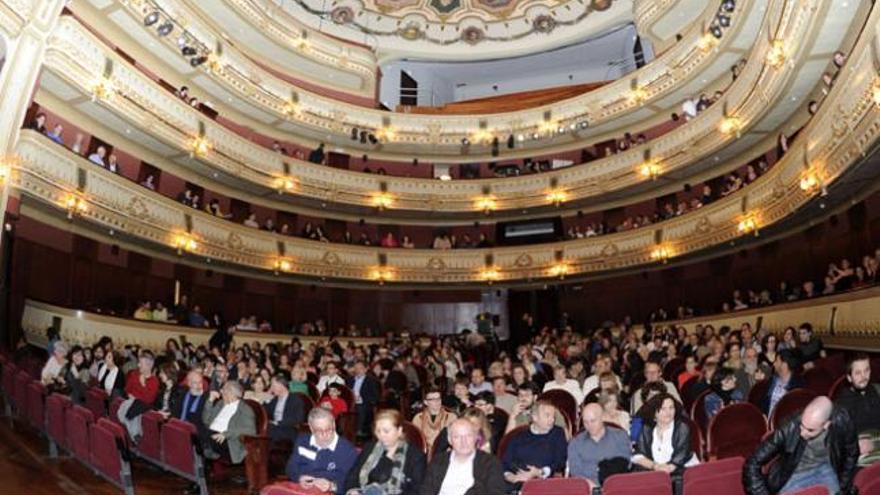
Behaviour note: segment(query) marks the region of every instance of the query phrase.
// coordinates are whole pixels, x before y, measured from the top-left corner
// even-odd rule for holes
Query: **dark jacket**
[[[426,465],[426,458],[423,451],[409,444],[404,461],[403,471],[405,480],[401,487],[401,494],[406,495],[416,495],[424,478]],[[366,445],[358,457],[353,467],[348,473],[345,485],[345,491],[364,488],[360,482],[360,472],[376,443],[375,441]],[[383,458],[369,474],[368,478],[371,483],[386,483],[390,478],[393,465],[391,460],[383,456]]]
[[[359,393],[362,400],[362,404],[366,406],[372,406],[378,403],[380,399],[380,384],[377,379],[369,374],[366,374]],[[355,389],[355,377],[352,377],[347,380],[347,385],[354,393]]]
[[[880,384],[871,383],[864,390],[858,391],[850,385],[844,388],[840,393],[835,402],[837,405],[847,410],[858,434],[870,430],[880,430],[880,395]]]
[[[474,483],[464,495],[504,495],[506,488],[501,466],[496,457],[479,450],[475,454],[473,469]],[[421,487],[420,495],[438,495],[449,467],[451,454],[443,453],[434,457],[427,469],[425,477]]]
[[[188,409],[185,420],[200,429],[204,426],[202,418],[205,405],[208,400],[208,393],[206,392],[199,396],[191,396],[187,405]],[[189,391],[188,387],[179,385],[172,394],[170,412],[173,417],[179,419],[183,419],[183,407],[186,400],[186,396]]]
[[[312,436],[308,433],[298,437],[286,468],[287,477],[297,483],[302,476],[308,476],[326,479],[337,485],[336,493],[340,494],[345,493],[345,479],[355,462],[358,454],[354,446],[346,438],[338,437],[336,449],[332,451],[328,449],[319,449],[311,445]]]
[[[761,443],[747,460],[743,469],[743,484],[749,495],[769,495],[778,492],[786,483],[792,475],[801,459],[807,443],[800,435],[801,412],[789,418],[784,424]],[[857,435],[849,416],[845,409],[835,406],[832,412],[831,421],[826,439],[831,464],[837,475],[842,494],[852,494],[852,482],[855,474],[859,452]],[[767,476],[763,474],[762,467],[774,460],[770,466]]]
[[[680,419],[676,419],[673,424],[672,444],[673,448],[673,453],[669,463],[676,466],[676,470],[671,474],[682,474],[685,464],[690,461],[694,454],[692,450],[691,433],[688,424]],[[655,427],[653,424],[649,423],[642,428],[635,446],[634,453],[642,455],[653,461],[653,431]]]
[[[268,432],[270,439],[274,441],[285,439],[289,439],[291,442],[295,441],[297,434],[297,426],[305,421],[304,405],[301,399],[295,394],[288,394],[284,407],[281,420],[278,424],[274,423],[274,414],[276,405],[279,397],[275,397],[263,406],[266,412],[269,423]]]
[[[771,411],[769,409],[772,395],[775,384],[778,377],[774,374],[770,380],[766,395],[762,398],[760,406],[763,413],[769,417]],[[788,392],[795,389],[806,387],[806,383],[800,374],[793,373],[790,378],[785,388],[787,393]]]

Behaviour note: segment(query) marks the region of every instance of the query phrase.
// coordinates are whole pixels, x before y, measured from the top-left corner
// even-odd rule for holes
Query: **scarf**
[[[407,441],[401,441],[399,447],[395,450],[392,461],[393,466],[390,478],[381,487],[387,495],[398,495],[402,493],[402,486],[406,478],[403,470],[408,446]],[[377,441],[374,446],[359,473],[359,481],[361,487],[366,487],[369,483],[369,474],[374,469],[385,454],[385,447],[381,442]]]

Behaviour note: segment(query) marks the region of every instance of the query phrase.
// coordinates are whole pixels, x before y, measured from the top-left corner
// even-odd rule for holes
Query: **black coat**
[[[380,399],[380,393],[381,387],[379,381],[374,377],[369,374],[366,374],[360,390],[360,395],[363,405],[368,406],[372,406],[378,403]],[[354,392],[355,377],[352,377],[347,380],[347,386]]]
[[[499,460],[494,456],[479,450],[475,454],[473,470],[474,483],[464,495],[504,495],[507,489]],[[420,495],[438,495],[449,467],[451,455],[446,452],[435,456],[428,468],[421,488]]]
[[[297,427],[305,421],[304,405],[301,399],[295,394],[288,394],[280,422],[274,424],[274,414],[276,405],[279,397],[275,397],[263,406],[266,412],[269,421],[268,434],[273,441],[285,439],[295,441],[297,434]]]
[[[183,407],[186,396],[189,390],[187,386],[178,385],[172,394],[170,402],[170,411],[172,416],[177,419],[182,419],[183,413]],[[195,410],[187,413],[186,421],[193,424],[198,428],[203,427],[203,412],[205,405],[208,401],[208,393],[204,392],[200,397]],[[191,397],[189,407],[192,407],[192,402],[196,397]]]
[[[839,395],[835,402],[839,406],[847,410],[856,430],[857,434],[869,430],[875,430],[880,429],[880,390],[880,384],[875,384],[871,383],[864,390],[858,391],[850,385],[844,388]]]
[[[805,450],[807,443],[800,435],[801,417],[800,413],[791,417],[758,446],[746,462],[743,469],[742,480],[747,493],[751,495],[769,495],[778,492],[787,482],[794,472]],[[857,434],[848,414],[845,409],[835,406],[832,412],[831,421],[826,439],[832,467],[837,474],[842,495],[852,493],[859,451]],[[763,475],[762,468],[774,459],[767,475]]]
[[[680,419],[676,419],[673,424],[672,444],[673,448],[673,453],[669,463],[676,466],[676,470],[671,474],[680,474],[684,471],[684,466],[694,455],[691,442],[691,433],[688,424]],[[653,460],[652,446],[653,446],[653,436],[654,424],[646,424],[641,431],[635,447],[635,453],[643,455],[649,459]]]
[[[403,470],[405,480],[401,487],[401,494],[406,495],[417,495],[425,474],[426,458],[422,451],[410,444],[405,456]],[[360,472],[376,443],[375,441],[367,444],[361,452],[352,468],[348,473],[346,480],[345,492],[356,488],[360,489],[365,488],[360,485]],[[387,463],[378,463],[369,477],[380,483],[386,482],[390,477],[392,464],[389,458]]]

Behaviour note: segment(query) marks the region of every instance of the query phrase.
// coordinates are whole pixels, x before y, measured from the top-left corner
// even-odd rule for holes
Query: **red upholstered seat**
[[[66,415],[72,406],[72,403],[69,397],[57,393],[53,393],[46,398],[45,409],[46,407],[46,431],[50,441],[66,449],[68,448],[66,432]],[[49,450],[54,450],[51,445]],[[58,452],[51,452],[55,454]]]
[[[649,471],[642,472],[613,475],[606,479],[602,487],[602,495],[640,495],[649,493],[652,495],[672,495],[672,487],[670,475],[662,471]]]
[[[846,355],[842,352],[836,352],[831,354],[827,357],[818,361],[816,365],[828,371],[831,377],[837,377],[846,374]]]
[[[2,389],[4,397],[7,402],[7,406],[13,405],[14,401],[14,390],[15,376],[18,370],[17,366],[12,361],[7,361],[2,368]]]
[[[93,425],[90,430],[90,437],[91,463],[99,475],[125,491],[127,495],[134,493],[127,447],[125,430],[121,425],[106,418],[99,418],[98,422]]]
[[[14,399],[14,403],[20,416],[27,418],[27,389],[29,384],[32,380],[31,376],[24,369],[19,369],[15,376],[13,393]]]
[[[504,435],[499,442],[497,451],[496,455],[499,459],[503,459],[504,454],[506,451],[508,445],[512,438],[524,432],[529,428],[529,424],[525,424],[516,427],[512,430]]]
[[[827,395],[835,380],[838,375],[832,373],[828,370],[818,365],[817,366],[805,372],[803,376],[806,384],[806,388],[812,391],[817,395]]]
[[[197,475],[204,476],[204,473],[197,473],[197,465],[201,458],[196,449],[198,440],[196,427],[191,423],[172,418],[160,430],[162,453],[162,458],[167,468],[171,471],[188,479],[195,480]]]
[[[589,480],[581,478],[549,478],[547,479],[538,479],[530,480],[524,483],[522,488],[521,495],[587,495],[591,493],[594,485]]]
[[[859,490],[859,495],[880,495],[880,463],[875,463],[858,471],[854,480],[854,484]]]
[[[747,401],[761,409],[763,400],[769,391],[770,382],[768,378],[755,383],[749,391]]]
[[[838,395],[849,385],[846,375],[840,375],[834,382],[830,388],[828,393],[828,397],[833,401],[837,399]]]
[[[577,409],[578,405],[576,399],[567,391],[559,389],[545,391],[539,395],[538,400],[543,400],[551,403],[558,409],[565,419],[569,429],[569,433],[573,434],[577,428]]]
[[[118,411],[124,400],[120,397],[114,397],[109,401],[108,410],[108,418],[112,421],[121,424],[118,418]]]
[[[700,460],[704,459],[705,455],[704,435],[698,427],[695,421],[689,417],[686,416],[682,419],[687,422],[691,432],[691,445],[693,452],[697,455]]]
[[[673,383],[677,383],[678,375],[685,371],[686,367],[686,358],[682,356],[677,356],[666,363],[663,368],[663,379]]]
[[[316,488],[305,488],[297,483],[289,481],[280,481],[266,486],[261,489],[260,495],[325,495],[326,492],[322,492]]]
[[[770,421],[771,429],[775,430],[790,416],[801,411],[812,400],[819,395],[815,391],[808,389],[796,389],[790,391],[783,396],[776,405],[770,416]]]
[[[94,416],[90,410],[78,405],[75,405],[69,409],[65,415],[66,443],[69,451],[78,459],[83,462],[87,462],[91,459],[90,452],[90,436],[89,431],[94,421]]]
[[[86,392],[85,407],[90,410],[95,418],[107,416],[107,408],[108,396],[104,389],[97,387],[92,387]]]
[[[137,449],[138,455],[147,459],[158,463],[162,462],[161,426],[164,421],[164,417],[158,411],[147,411],[141,417],[142,435],[140,440],[137,445]]]
[[[43,432],[46,428],[45,411],[45,405],[46,389],[40,381],[34,380],[28,384],[26,396],[27,396],[27,417],[30,424],[35,428]]]
[[[737,456],[748,457],[761,440],[767,430],[767,424],[762,412],[757,407],[750,403],[735,403],[722,408],[712,419],[710,423],[707,443],[708,447],[708,454],[710,459],[723,459]]]
[[[712,393],[712,389],[707,389],[699,394],[692,405],[690,411],[690,416],[695,422],[704,438],[707,436],[709,419],[705,411],[705,401],[707,396]]]
[[[402,424],[403,431],[409,444],[419,449],[424,453],[427,453],[427,444],[423,434],[414,424],[408,421],[403,421]]]
[[[683,481],[683,495],[701,495],[705,494],[720,495],[745,495],[741,480],[741,475],[744,462],[743,457],[733,457],[694,466],[685,470]]]

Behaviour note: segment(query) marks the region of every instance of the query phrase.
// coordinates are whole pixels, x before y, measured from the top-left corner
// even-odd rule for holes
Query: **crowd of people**
[[[69,345],[57,334],[50,336],[49,357],[42,374],[43,383],[81,403],[86,387],[94,383],[124,400],[118,416],[135,443],[140,435],[139,415],[150,409],[196,424],[207,458],[241,462],[248,453],[241,436],[253,434],[255,419],[244,399],[260,402],[270,420],[269,436],[274,443],[293,442],[286,470],[292,482],[334,493],[512,494],[529,480],[560,476],[582,477],[597,485],[612,474],[641,470],[666,471],[676,479],[689,467],[699,463],[701,453],[692,449],[690,425],[681,400],[707,390],[704,406],[708,419],[726,406],[745,399],[756,382],[769,381],[759,405],[768,416],[787,392],[804,386],[802,371],[816,366],[827,354],[809,322],[778,334],[744,324],[739,329],[698,324],[691,334],[683,328],[657,324],[642,331],[626,324],[582,334],[563,321],[555,328],[538,326],[525,314],[516,331],[529,336],[528,343],[507,350],[469,330],[453,336],[388,335],[382,343],[367,346],[332,338],[323,344],[302,345],[296,336],[288,343],[261,345],[231,330],[203,346],[169,340],[164,350],[118,347],[107,337],[91,346]],[[746,463],[744,478],[747,492],[760,494],[817,484],[848,494],[858,462],[876,451],[874,430],[880,430],[880,387],[870,383],[870,359],[859,353],[848,362],[847,385],[834,402],[822,395],[763,441]],[[568,393],[577,405],[574,418],[548,396],[551,391]],[[336,423],[346,413],[356,414],[356,436],[345,439]],[[407,420],[423,434],[425,451],[413,444],[404,427]],[[303,397],[312,394],[317,406],[306,415]],[[768,474],[761,470],[775,455],[783,459]],[[501,437],[515,432],[496,460]],[[307,424],[309,432],[297,435],[296,424]],[[669,367],[677,359],[681,364],[670,377]],[[806,447],[795,452],[787,447],[800,442]]]

